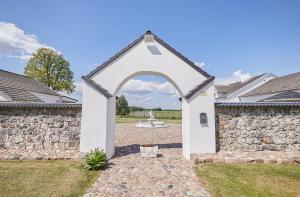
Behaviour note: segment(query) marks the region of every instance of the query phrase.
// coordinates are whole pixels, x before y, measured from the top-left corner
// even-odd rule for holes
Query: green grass
[[[26,197],[41,196],[81,196],[84,192],[96,179],[99,175],[99,172],[95,171],[87,171],[82,168],[81,161],[63,161],[61,160],[57,161],[53,160],[51,161],[0,161],[0,196],[10,197],[22,196]]]
[[[116,118],[116,123],[135,123],[140,120],[145,120],[147,119],[136,118],[128,117],[124,117],[122,118],[118,116]],[[162,120],[168,123],[174,123],[181,124],[181,119],[159,119]]]
[[[300,196],[300,165],[268,164],[201,164],[196,167],[197,173],[201,180],[206,186],[213,196],[223,197],[227,196],[234,197],[247,197],[262,196],[260,197],[276,196],[293,197]]]

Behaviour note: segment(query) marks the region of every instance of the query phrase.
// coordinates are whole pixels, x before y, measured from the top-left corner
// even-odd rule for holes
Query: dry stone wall
[[[80,140],[81,107],[0,107],[0,159],[75,159],[83,157],[79,150]],[[263,106],[265,107],[237,106],[233,107],[223,106],[216,106],[216,133],[217,151],[253,151],[300,151],[300,106],[296,107],[287,106],[277,107]]]
[[[279,107],[262,106],[258,107],[250,106],[220,107],[216,106],[216,129],[217,151],[300,151],[300,107],[283,106]]]
[[[79,157],[80,132],[81,108],[26,108],[19,108],[9,107],[7,108],[0,108],[0,159],[55,159],[59,158],[62,159]]]

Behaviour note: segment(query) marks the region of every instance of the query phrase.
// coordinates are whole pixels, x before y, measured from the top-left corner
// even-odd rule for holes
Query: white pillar
[[[114,115],[114,111],[115,99],[113,98],[108,99],[101,93],[86,83],[83,84],[82,117],[81,125],[80,144],[80,152],[88,152],[93,149],[97,148],[102,149],[107,153],[109,158],[113,157],[114,151]]]
[[[106,139],[106,146],[105,150],[109,158],[110,158],[114,155],[115,151],[115,125],[116,107],[116,99],[114,95],[113,97],[109,98],[107,104],[107,120]]]
[[[189,111],[189,105],[185,99],[182,99],[182,148],[183,154],[186,159],[190,159],[190,132]]]
[[[216,153],[215,124],[214,99],[214,89],[212,84],[197,93],[191,98],[187,101],[183,98],[182,105],[182,113],[183,117],[182,122],[182,134],[183,150],[183,154],[185,158],[190,159],[190,155],[194,153]],[[205,113],[207,118],[207,124],[200,124],[200,113]]]

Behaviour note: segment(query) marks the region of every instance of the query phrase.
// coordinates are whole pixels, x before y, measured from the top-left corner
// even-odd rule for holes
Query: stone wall
[[[74,106],[62,105],[58,107],[56,105],[50,106],[45,105],[25,107],[20,106],[16,107],[12,106],[8,107],[4,107],[0,105],[0,159],[76,159],[82,156],[79,151],[80,139],[81,105]],[[217,151],[300,151],[300,105],[298,106],[283,106],[279,107],[269,106],[216,106],[216,131]]]
[[[298,106],[237,106],[233,107],[223,106],[216,106],[216,129],[217,151],[300,151],[300,107]]]
[[[50,107],[45,108],[41,107],[27,107],[23,108],[17,107],[0,107],[0,159],[57,159],[75,158],[79,157],[80,131],[81,111],[80,107]]]

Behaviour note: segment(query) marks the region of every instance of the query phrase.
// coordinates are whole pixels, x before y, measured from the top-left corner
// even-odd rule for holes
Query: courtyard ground
[[[132,124],[116,124],[116,153],[114,158],[110,160],[110,165],[108,169],[104,170],[99,178],[88,191],[85,196],[117,196],[140,197],[179,196],[177,197],[190,196],[196,197],[203,196],[210,196],[199,181],[195,173],[191,162],[184,159],[182,155],[181,132],[181,125],[169,123],[170,128],[157,128],[153,129],[137,128]],[[141,158],[139,152],[139,144],[149,144],[150,143],[158,144],[160,149],[160,157],[156,158]]]

